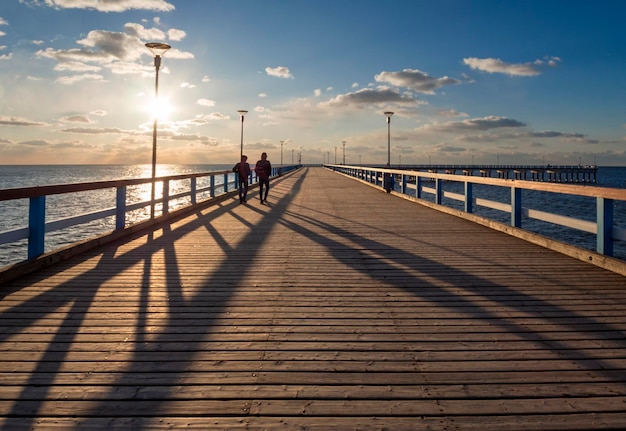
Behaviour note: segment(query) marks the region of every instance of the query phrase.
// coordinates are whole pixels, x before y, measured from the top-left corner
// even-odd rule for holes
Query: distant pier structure
[[[457,175],[461,174],[469,176],[477,176],[497,178],[560,183],[596,183],[597,179],[597,165],[574,165],[570,166],[534,165],[412,165],[410,166],[398,166],[398,168],[410,170],[425,171],[433,173],[441,173]]]

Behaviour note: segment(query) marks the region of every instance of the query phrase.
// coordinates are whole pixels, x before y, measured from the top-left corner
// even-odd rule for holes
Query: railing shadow
[[[243,240],[235,248],[223,239],[217,231],[211,228],[211,221],[235,210],[237,204],[233,203],[221,204],[207,216],[200,211],[192,221],[182,224],[174,222],[164,225],[162,235],[157,236],[154,232],[146,234],[134,234],[135,238],[146,237],[146,242],[123,254],[117,254],[117,246],[134,238],[88,252],[79,259],[73,259],[59,266],[19,280],[5,291],[6,295],[55,274],[61,273],[65,268],[75,266],[94,258],[100,257],[96,266],[17,306],[2,311],[2,320],[10,321],[14,315],[20,322],[19,326],[5,327],[0,334],[0,343],[5,342],[13,335],[19,333],[21,327],[33,325],[51,311],[70,306],[67,317],[59,326],[48,351],[44,352],[23,388],[0,430],[7,431],[31,429],[46,401],[48,389],[59,374],[70,350],[61,351],[54,345],[56,337],[61,338],[69,347],[75,339],[100,287],[120,273],[136,265],[143,265],[138,307],[134,356],[145,358],[145,354],[155,353],[171,342],[168,329],[178,326],[178,322],[187,317],[185,307],[195,305],[196,298],[206,296],[213,284],[227,276],[233,284],[235,294],[237,285],[248,273],[235,259],[228,258],[243,252],[252,259],[258,254],[262,243]],[[203,288],[194,295],[186,297],[182,293],[183,285],[174,245],[176,241],[197,229],[206,229],[222,247],[225,259],[219,270],[208,277]],[[150,275],[154,271],[164,269],[166,273],[166,289],[172,305],[161,334],[155,334],[149,342],[144,337],[148,332],[146,319],[149,314]],[[136,379],[148,370],[155,372],[160,368],[158,359],[151,365],[142,360],[131,361],[131,365],[109,389],[109,394],[102,394],[101,400],[115,399],[116,386],[140,386],[144,383]],[[263,217],[255,228],[269,232],[281,217],[280,208],[286,208],[299,189],[306,176],[306,172],[295,180],[290,193],[286,194],[268,217]],[[100,417],[115,417],[120,413],[119,405],[102,402],[97,402],[92,412],[86,414],[89,418],[79,424],[80,428],[94,429],[101,425]],[[204,341],[210,333],[215,317],[203,318],[204,331],[198,331],[185,338],[187,356],[186,360],[191,364],[195,351],[193,347]],[[177,377],[174,373],[153,392],[162,401],[153,401],[148,408],[153,414],[158,414],[160,406],[175,387]],[[32,303],[45,303],[38,313],[31,313],[28,318],[24,318],[25,310],[31,310]],[[149,425],[138,419],[132,423],[132,430],[149,429]],[[155,256],[164,253],[164,264],[159,269]],[[107,267],[114,267],[115,271],[101,271]],[[287,178],[274,181],[274,186]],[[74,294],[77,284],[82,287]]]
[[[460,280],[454,289],[469,292],[491,303],[542,320],[554,315],[563,316],[562,326],[577,329],[582,325],[592,326],[595,331],[620,331],[608,324],[515,289],[504,283],[498,283],[431,258],[419,251],[420,238],[410,238],[417,244],[413,251],[374,239],[390,232],[387,228],[362,224],[356,232],[340,226],[361,224],[359,220],[345,220],[303,204],[294,204],[294,198],[301,193],[309,171],[305,170],[289,179],[289,188],[254,225],[237,212],[235,203],[223,203],[208,213],[200,212],[189,221],[167,224],[159,234],[135,235],[136,247],[124,253],[111,246],[90,253],[82,259],[71,261],[55,270],[28,277],[14,284],[11,292],[61,271],[71,265],[78,267],[89,259],[98,258],[97,265],[18,306],[8,309],[2,313],[2,319],[24,319],[23,314],[34,303],[45,302],[49,305],[21,322],[21,326],[34,325],[51,310],[69,306],[68,317],[59,327],[20,395],[3,427],[3,431],[31,428],[46,401],[46,390],[40,387],[50,385],[60,373],[67,354],[52,347],[57,338],[70,345],[77,335],[101,286],[123,271],[138,265],[142,266],[134,345],[130,364],[108,388],[108,393],[100,394],[101,401],[93,400],[93,407],[81,417],[80,428],[98,428],[101,417],[117,417],[120,403],[105,401],[114,399],[118,387],[141,387],[145,373],[160,373],[160,385],[154,387],[149,401],[143,400],[140,414],[132,420],[132,430],[150,430],[150,416],[158,416],[165,403],[172,399],[180,375],[175,372],[166,373],[156,354],[172,343],[171,334],[187,317],[188,308],[194,307],[199,298],[210,297],[214,287],[227,277],[233,287],[212,308],[218,312],[237,291],[237,286],[247,277],[252,266],[242,266],[237,257],[243,253],[251,264],[260,254],[263,245],[258,232],[269,234],[274,227],[282,227],[321,246],[332,259],[382,285],[405,291],[436,306],[508,331],[513,330],[523,340],[539,343],[554,350],[571,349],[567,341],[536,332],[482,306],[450,289],[444,292],[441,286],[451,279]],[[208,274],[199,289],[192,295],[184,294],[184,277],[179,266],[176,242],[197,230],[205,230],[224,255],[224,259],[217,271]],[[151,333],[147,340],[152,271],[163,271],[165,275],[165,288],[171,304],[160,333]],[[178,369],[184,369],[193,363],[196,349],[210,335],[218,313],[213,312],[202,319],[202,327],[186,333],[184,352],[180,352]],[[249,241],[253,232],[246,233],[233,245],[211,222],[226,215],[234,217],[239,225],[255,231],[255,241]],[[572,360],[579,364],[580,369],[589,369],[613,377],[614,364],[579,351]],[[0,334],[0,342],[5,342],[20,331],[19,327],[7,327]],[[507,270],[528,277],[528,270],[510,265]],[[611,340],[617,348],[626,348],[626,339],[616,338]],[[423,296],[426,290],[442,290],[442,296]],[[462,255],[463,250],[447,249],[447,253]],[[77,285],[85,286],[74,295],[71,290]],[[508,294],[518,298],[515,302],[504,300]],[[531,302],[538,305],[535,312],[526,305]],[[115,273],[102,270],[108,267],[116,267]],[[370,266],[363,257],[377,264]],[[370,250],[366,257],[362,250]],[[136,241],[145,237],[145,242]]]

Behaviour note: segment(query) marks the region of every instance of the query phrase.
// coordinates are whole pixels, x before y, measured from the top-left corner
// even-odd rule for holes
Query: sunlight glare
[[[170,102],[171,101],[167,98],[160,97],[156,99],[152,98],[151,103],[147,106],[146,110],[151,114],[151,118],[154,119],[156,118],[158,121],[162,121],[169,120],[169,118],[174,109]]]

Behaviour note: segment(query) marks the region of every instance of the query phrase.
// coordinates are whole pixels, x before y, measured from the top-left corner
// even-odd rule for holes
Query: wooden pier
[[[244,206],[233,197],[191,215],[4,284],[0,290],[0,431],[27,430],[340,430],[553,430],[624,429],[626,420],[626,278],[454,216],[404,200],[322,168],[305,168],[273,181],[267,205],[261,205],[255,189]]]

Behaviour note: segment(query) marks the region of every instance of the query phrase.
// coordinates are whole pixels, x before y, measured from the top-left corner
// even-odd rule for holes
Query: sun
[[[149,112],[152,119],[156,119],[159,121],[165,121],[170,119],[170,117],[174,110],[173,106],[168,98],[164,97],[160,97],[156,98],[152,98],[147,107],[146,106],[146,111]]]

